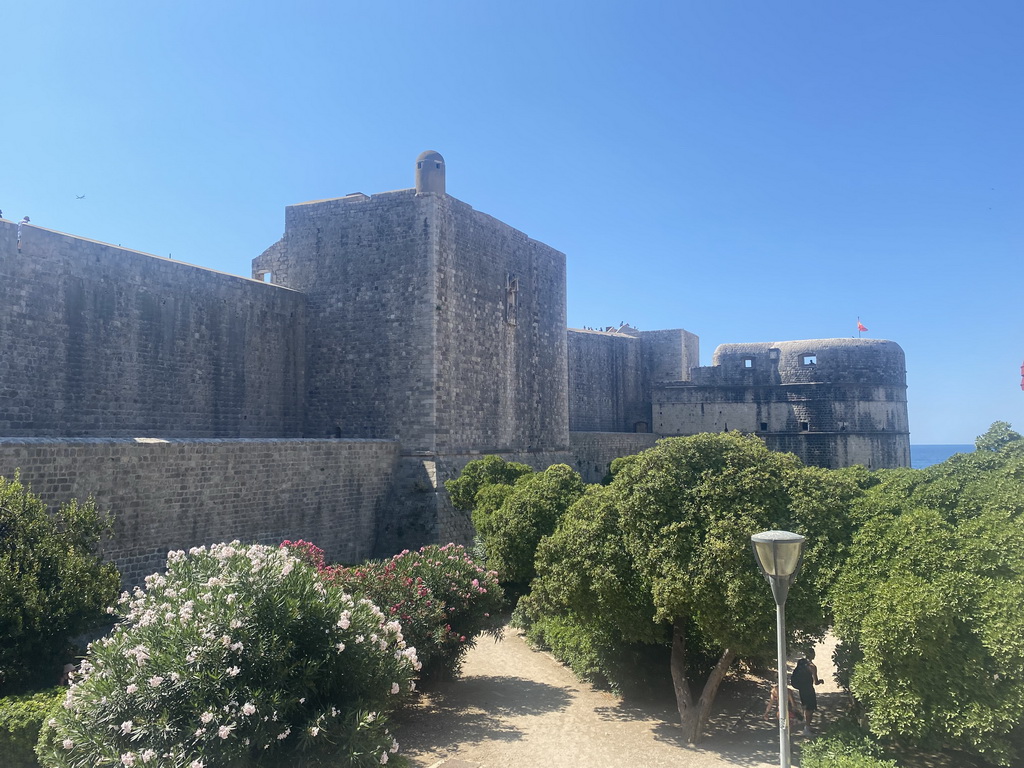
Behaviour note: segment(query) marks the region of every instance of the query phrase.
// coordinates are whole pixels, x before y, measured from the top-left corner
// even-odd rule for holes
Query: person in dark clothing
[[[809,658],[803,656],[797,663],[791,677],[792,686],[797,689],[804,713],[804,735],[811,735],[811,723],[813,716],[817,709],[817,703],[816,692],[814,688],[815,684],[822,684],[823,680],[819,679],[816,667]]]

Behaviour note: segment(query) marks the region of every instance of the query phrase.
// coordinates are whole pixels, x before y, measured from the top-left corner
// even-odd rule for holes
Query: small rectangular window
[[[764,432],[769,430],[768,429],[768,423],[766,422],[761,422],[760,425],[760,430]]]
[[[800,422],[801,431],[809,431],[809,423],[805,421],[801,421],[803,422]]]
[[[753,359],[751,358],[744,358],[744,367],[747,368],[752,368],[753,366]]]
[[[803,365],[807,366],[810,365],[816,365],[816,355],[803,355]]]

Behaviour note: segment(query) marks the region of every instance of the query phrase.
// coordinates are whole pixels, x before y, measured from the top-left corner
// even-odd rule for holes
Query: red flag
[[[858,318],[857,324],[857,328],[858,332],[864,332],[868,331],[868,328],[863,325]]]

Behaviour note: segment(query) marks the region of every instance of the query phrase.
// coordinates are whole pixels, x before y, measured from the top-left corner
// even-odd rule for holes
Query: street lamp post
[[[794,582],[802,564],[804,536],[784,531],[768,531],[751,536],[751,542],[755,558],[760,569],[771,587],[777,610],[778,699],[778,706],[781,768],[790,768],[791,762],[788,705],[788,687],[786,677],[786,639],[784,607],[790,585]]]

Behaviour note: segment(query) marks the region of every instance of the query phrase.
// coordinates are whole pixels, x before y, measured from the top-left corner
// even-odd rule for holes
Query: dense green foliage
[[[298,764],[361,767],[383,764],[397,747],[384,726],[387,714],[411,689],[417,662],[415,650],[405,644],[398,621],[390,620],[375,604],[327,587],[318,571],[284,549],[234,543],[169,554],[167,573],[147,577],[147,589],[122,596],[123,620],[108,637],[94,644],[63,704],[43,728],[37,753],[45,766],[68,768],[145,765],[169,768]]]
[[[9,692],[30,687],[57,683],[63,665],[69,658],[68,644],[71,638],[100,624],[106,619],[105,609],[116,601],[120,578],[114,565],[103,562],[97,551],[101,537],[109,530],[109,517],[100,512],[92,500],[82,503],[73,500],[62,506],[56,514],[50,514],[42,501],[28,491],[16,476],[13,480],[0,479],[0,692]]]
[[[536,548],[536,578],[515,616],[534,639],[547,645],[582,676],[621,688],[644,657],[641,647],[662,646],[673,637],[674,664],[682,681],[676,688],[681,712],[691,738],[698,739],[709,701],[733,657],[771,658],[774,647],[774,600],[754,564],[749,543],[751,534],[768,529],[789,529],[808,536],[803,572],[790,594],[786,615],[791,632],[806,641],[822,635],[830,620],[821,598],[833,583],[853,531],[848,509],[870,479],[863,469],[832,471],[804,467],[794,456],[770,452],[758,438],[731,433],[662,440],[646,452],[614,462],[610,484],[590,488],[558,520],[557,529]],[[707,684],[700,710],[689,697]]]
[[[804,467],[794,455],[770,452],[758,438],[732,433],[663,440],[620,468],[611,485],[619,496],[620,524],[624,543],[635,560],[655,605],[655,619],[669,621],[685,618],[695,622],[695,629],[709,645],[728,648],[740,655],[770,655],[774,637],[774,602],[768,587],[753,565],[749,536],[760,531],[774,529],[795,531],[807,537],[802,571],[787,600],[787,624],[796,635],[821,636],[829,624],[820,598],[831,584],[853,531],[848,512],[851,501],[862,493],[859,473]]]
[[[641,652],[636,645],[663,643],[667,637],[664,624],[653,620],[655,608],[632,557],[623,544],[616,494],[612,488],[591,485],[584,494],[567,512],[552,535],[541,540],[536,557],[538,577],[533,581],[531,591],[520,602],[514,617],[535,644],[550,648],[555,656],[570,666],[580,678],[621,692],[637,673],[631,658]]]
[[[1019,755],[1024,717],[1024,529],[1024,439],[1000,422],[977,441],[979,450],[922,470],[895,470],[876,473],[880,481],[858,505],[857,516],[863,522],[841,576],[832,593],[838,635],[846,647],[840,657],[851,691],[865,710],[872,733],[929,748],[956,747],[1008,765]]]
[[[866,744],[853,744],[842,740],[826,737],[803,743],[801,754],[800,768],[897,768],[897,763],[891,760],[880,758],[873,755]]]
[[[445,482],[445,487],[455,508],[465,511],[473,510],[477,503],[476,496],[481,488],[490,485],[503,485],[512,486],[519,478],[533,473],[533,469],[527,465],[514,462],[508,462],[496,455],[488,455],[481,459],[468,462],[458,477]]]
[[[494,510],[482,530],[478,529],[487,555],[487,566],[498,573],[503,584],[527,585],[535,574],[534,561],[536,549],[543,537],[552,534],[558,521],[572,503],[583,494],[584,484],[578,473],[565,465],[552,465],[543,472],[522,476],[504,497],[501,505]],[[486,500],[492,499],[491,495],[483,495]],[[486,494],[481,489],[477,495]]]
[[[34,747],[38,739],[40,729],[52,710],[57,706],[66,693],[65,688],[55,688],[31,694],[14,695],[0,698],[0,752],[3,768],[38,768]]]

